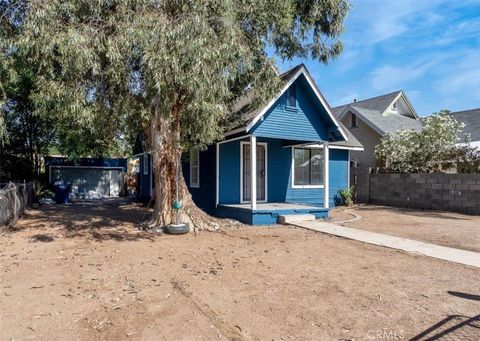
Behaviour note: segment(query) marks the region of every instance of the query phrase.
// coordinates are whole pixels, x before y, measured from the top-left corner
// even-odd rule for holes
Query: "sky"
[[[332,107],[351,102],[403,89],[421,117],[443,109],[458,111],[476,108],[480,108],[480,0],[351,0],[352,7],[345,23],[345,30],[342,36],[344,50],[342,55],[327,65],[311,60],[278,61],[281,72],[302,62],[306,65],[320,89]]]

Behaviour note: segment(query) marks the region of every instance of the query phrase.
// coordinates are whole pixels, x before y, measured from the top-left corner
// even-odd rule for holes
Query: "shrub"
[[[382,163],[387,171],[421,173],[428,173],[434,171],[439,171],[443,168],[449,168],[451,161],[451,151],[459,141],[458,135],[462,130],[464,125],[456,121],[449,113],[449,111],[444,110],[439,113],[435,113],[423,120],[423,127],[422,131],[405,130],[383,136],[381,143],[375,148],[375,156]]]
[[[354,186],[353,186],[349,189],[344,189],[339,191],[339,194],[341,198],[343,204],[347,206],[351,206],[353,203],[354,190]]]
[[[39,202],[40,199],[44,198],[48,198],[53,196],[53,194],[51,190],[49,190],[48,185],[39,181],[34,181],[33,184],[33,202]]]

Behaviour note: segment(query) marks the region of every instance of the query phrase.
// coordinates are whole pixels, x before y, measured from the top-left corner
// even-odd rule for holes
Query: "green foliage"
[[[457,173],[480,173],[480,150],[476,147],[471,147],[467,145],[457,147],[453,148],[450,152],[449,159],[456,168]]]
[[[385,169],[389,171],[421,173],[436,171],[450,167],[452,162],[451,155],[452,150],[458,142],[458,136],[463,128],[463,124],[458,123],[449,113],[446,109],[433,114],[423,120],[423,127],[421,131],[406,130],[391,134],[385,136],[375,150],[375,157],[385,165]]]
[[[86,125],[79,122],[75,117],[52,111],[52,102],[42,97],[44,90],[43,61],[30,55],[28,51],[19,49],[18,41],[22,34],[23,24],[30,4],[24,1],[0,1],[0,141],[3,145],[1,156],[3,161],[2,177],[15,171],[15,163],[11,164],[9,160],[21,159],[26,166],[22,168],[22,179],[29,179],[38,176],[41,156],[49,156],[51,151],[65,155],[73,159],[84,156],[124,156],[130,152],[128,143],[123,140],[130,138],[129,133],[121,135],[118,128],[120,124],[115,125],[111,122],[113,118],[97,114],[93,119],[93,124]]]
[[[355,187],[353,186],[349,189],[343,189],[339,191],[339,194],[341,198],[343,204],[347,206],[351,206],[353,203],[353,199],[355,191]]]
[[[1,33],[6,46],[13,47],[31,62],[38,65],[36,93],[31,96],[39,113],[55,117],[60,123],[60,140],[82,141],[90,138],[98,142],[100,146],[132,131],[149,131],[152,118],[158,114],[168,117],[174,108],[181,108],[181,136],[184,147],[204,146],[219,138],[230,120],[227,114],[235,100],[244,93],[247,87],[254,87],[257,102],[265,102],[280,85],[274,69],[274,62],[265,52],[269,46],[282,58],[311,57],[325,63],[343,51],[339,36],[343,28],[343,20],[349,8],[347,0],[300,1],[296,0],[270,1],[245,0],[241,1],[220,0],[200,1],[175,0],[165,1],[137,0],[133,1],[119,0],[38,0],[28,2],[19,1],[18,9],[8,11],[11,25]],[[80,152],[66,149],[71,153],[85,153],[91,146],[80,146]]]
[[[33,184],[33,202],[39,202],[40,199],[53,197],[53,193],[49,188],[47,184],[40,181],[34,181]]]

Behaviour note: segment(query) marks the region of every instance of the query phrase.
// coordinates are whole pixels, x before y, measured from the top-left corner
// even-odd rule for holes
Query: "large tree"
[[[17,48],[12,42],[22,34],[23,27],[21,24],[24,17],[27,3],[22,1],[13,2],[9,1],[0,1],[0,11],[2,38],[0,45],[0,147],[0,178],[6,180],[39,179],[42,167],[42,157],[47,156],[52,152],[67,155],[73,159],[87,155],[93,156],[116,155],[124,153],[117,143],[118,139],[109,127],[98,120],[107,119],[101,116],[95,117],[97,123],[89,126],[80,124],[71,118],[62,120],[57,116],[50,114],[46,105],[39,105],[40,81],[44,79],[38,76],[41,70],[40,62]]]
[[[312,58],[325,63],[343,51],[339,38],[349,6],[347,0],[240,0],[172,0],[168,1],[136,0],[35,0],[22,3],[24,14],[18,23],[23,32],[10,43],[34,61],[40,63],[40,90],[37,104],[59,117],[75,119],[78,124],[88,126],[102,122],[106,129],[127,128],[140,130],[146,133],[154,163],[156,201],[152,224],[163,225],[170,223],[173,213],[171,206],[175,191],[176,164],[182,153],[192,147],[201,148],[220,138],[228,125],[231,105],[249,88],[254,88],[256,104],[265,101],[280,87],[274,61],[267,53],[267,48],[282,59]],[[192,202],[182,176],[179,184],[184,203],[184,219],[188,219],[195,228],[211,228],[210,220]]]

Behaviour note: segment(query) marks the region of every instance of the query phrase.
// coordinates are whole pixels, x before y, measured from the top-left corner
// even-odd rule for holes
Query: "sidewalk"
[[[399,237],[376,233],[348,227],[341,226],[316,220],[312,221],[297,222],[293,225],[300,227],[337,236],[372,244],[396,249],[440,259],[480,268],[480,253],[452,248]]]

